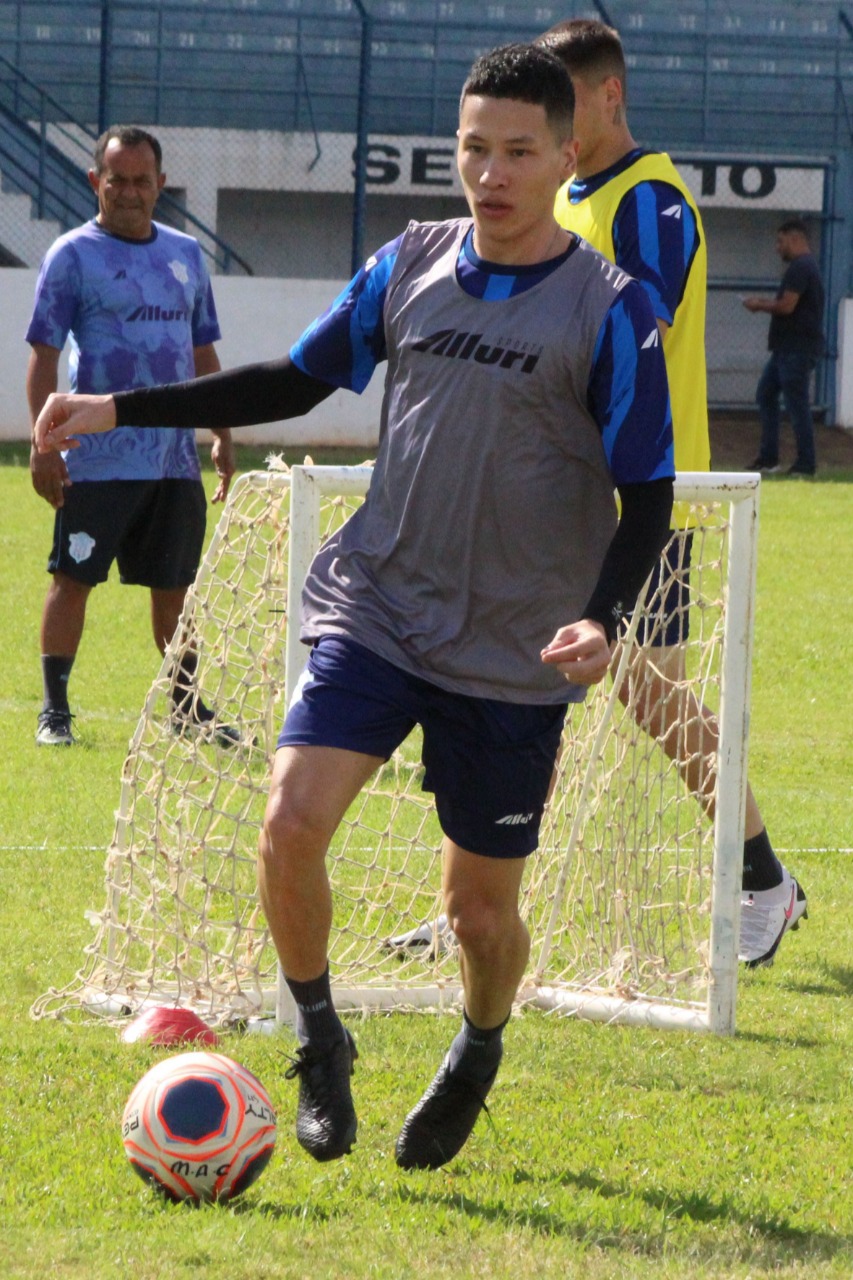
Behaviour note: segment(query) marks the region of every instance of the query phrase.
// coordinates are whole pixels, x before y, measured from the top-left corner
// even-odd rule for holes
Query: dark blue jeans
[[[799,353],[773,352],[764,369],[758,384],[756,397],[761,425],[760,459],[766,465],[771,466],[779,463],[780,397],[784,398],[785,407],[790,418],[796,440],[797,456],[795,465],[801,470],[811,472],[816,469],[813,424],[810,403],[810,377],[816,363],[813,358]]]

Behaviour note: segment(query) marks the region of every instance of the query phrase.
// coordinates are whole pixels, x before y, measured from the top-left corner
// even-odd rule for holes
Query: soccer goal
[[[640,609],[622,639],[614,674],[569,711],[556,782],[535,856],[529,858],[521,905],[534,945],[518,1003],[572,1016],[731,1033],[734,1026],[759,480],[741,474],[687,474],[676,480],[685,531],[675,537],[671,574],[679,574],[687,538],[692,542],[690,633],[683,647],[683,669],[665,688],[681,709],[667,751],[644,729],[656,667],[656,606],[672,584],[665,582],[640,621]],[[68,987],[50,990],[33,1008],[34,1017],[97,1014],[119,1018],[156,1003],[187,1005],[214,1024],[290,1020],[292,1010],[256,896],[255,860],[272,756],[285,707],[308,655],[298,640],[298,603],[302,581],[316,547],[364,500],[371,468],[307,466],[246,474],[236,482],[186,604],[181,632],[150,690],[124,765],[114,837],[106,856],[106,904],[89,914],[96,929],[81,969]],[[430,796],[421,791],[420,743],[415,733],[378,773],[347,814],[329,855],[335,912],[330,959],[336,1002],[342,1010],[456,1008],[460,993],[454,942],[440,927],[440,832]],[[199,692],[218,717],[200,736],[176,735],[170,714],[169,688],[185,644],[196,647]],[[686,787],[683,772],[705,764],[704,804]],[[701,743],[708,714],[716,717],[719,749]]]

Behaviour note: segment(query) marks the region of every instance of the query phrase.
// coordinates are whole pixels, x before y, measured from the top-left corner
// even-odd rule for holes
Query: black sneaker
[[[759,457],[746,466],[746,470],[751,472],[756,471],[762,474],[777,474],[781,469],[779,463],[769,463]]]
[[[786,475],[790,477],[799,478],[813,478],[815,474],[815,468],[809,469],[803,467],[797,463],[795,463],[787,469]]]
[[[351,1093],[350,1080],[358,1054],[353,1038],[347,1029],[344,1038],[327,1050],[320,1050],[308,1045],[300,1047],[285,1074],[286,1079],[299,1078],[299,1092],[296,1131],[299,1144],[319,1162],[336,1159],[349,1153],[356,1139],[357,1121]]]
[[[241,735],[235,727],[218,721],[215,712],[198,699],[194,699],[189,709],[177,706],[172,707],[171,726],[174,733],[180,737],[197,737],[203,740],[214,742],[227,750],[241,744]]]
[[[497,1067],[486,1083],[478,1083],[450,1072],[448,1055],[444,1060],[434,1079],[416,1106],[406,1118],[397,1141],[395,1152],[397,1165],[405,1169],[437,1169],[455,1157],[467,1141],[482,1110],[488,1112],[485,1100],[497,1074]]]
[[[77,741],[72,733],[71,725],[72,715],[69,711],[43,710],[38,717],[38,725],[35,740],[37,745],[58,745],[71,746]]]

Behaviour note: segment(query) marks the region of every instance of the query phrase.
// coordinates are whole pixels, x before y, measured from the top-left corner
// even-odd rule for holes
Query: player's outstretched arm
[[[37,418],[34,429],[34,442],[39,453],[47,453],[53,450],[78,447],[78,442],[73,438],[79,435],[107,432],[116,426],[116,412],[112,395],[77,395],[66,393],[54,393],[49,396]]]

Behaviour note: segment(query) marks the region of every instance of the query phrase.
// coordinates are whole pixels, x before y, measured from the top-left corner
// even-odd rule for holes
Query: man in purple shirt
[[[209,278],[197,240],[153,221],[154,206],[165,181],[158,139],[136,127],[112,126],[97,141],[89,180],[99,202],[96,218],[59,238],[46,254],[38,279],[34,310],[26,337],[32,348],[27,373],[27,396],[33,424],[56,384],[60,354],[70,337],[69,381],[74,392],[110,392],[214,373],[220,367],[214,344],[220,334]],[[140,431],[131,425],[109,437],[91,437],[68,455],[30,453],[34,489],[55,510],[54,541],[47,569],[53,575],[42,615],[41,642],[44,700],[35,740],[41,745],[73,745],[67,685],[83,632],[88,596],[117,560],[122,582],[149,587],[154,642],[162,654],[175,632],[188,585],[194,580],[203,544],[206,506],[193,430]],[[199,729],[212,722],[213,713],[191,694],[195,654],[186,654],[175,682],[175,723]],[[224,501],[235,464],[228,429],[215,432],[212,453],[220,481],[213,502]]]

